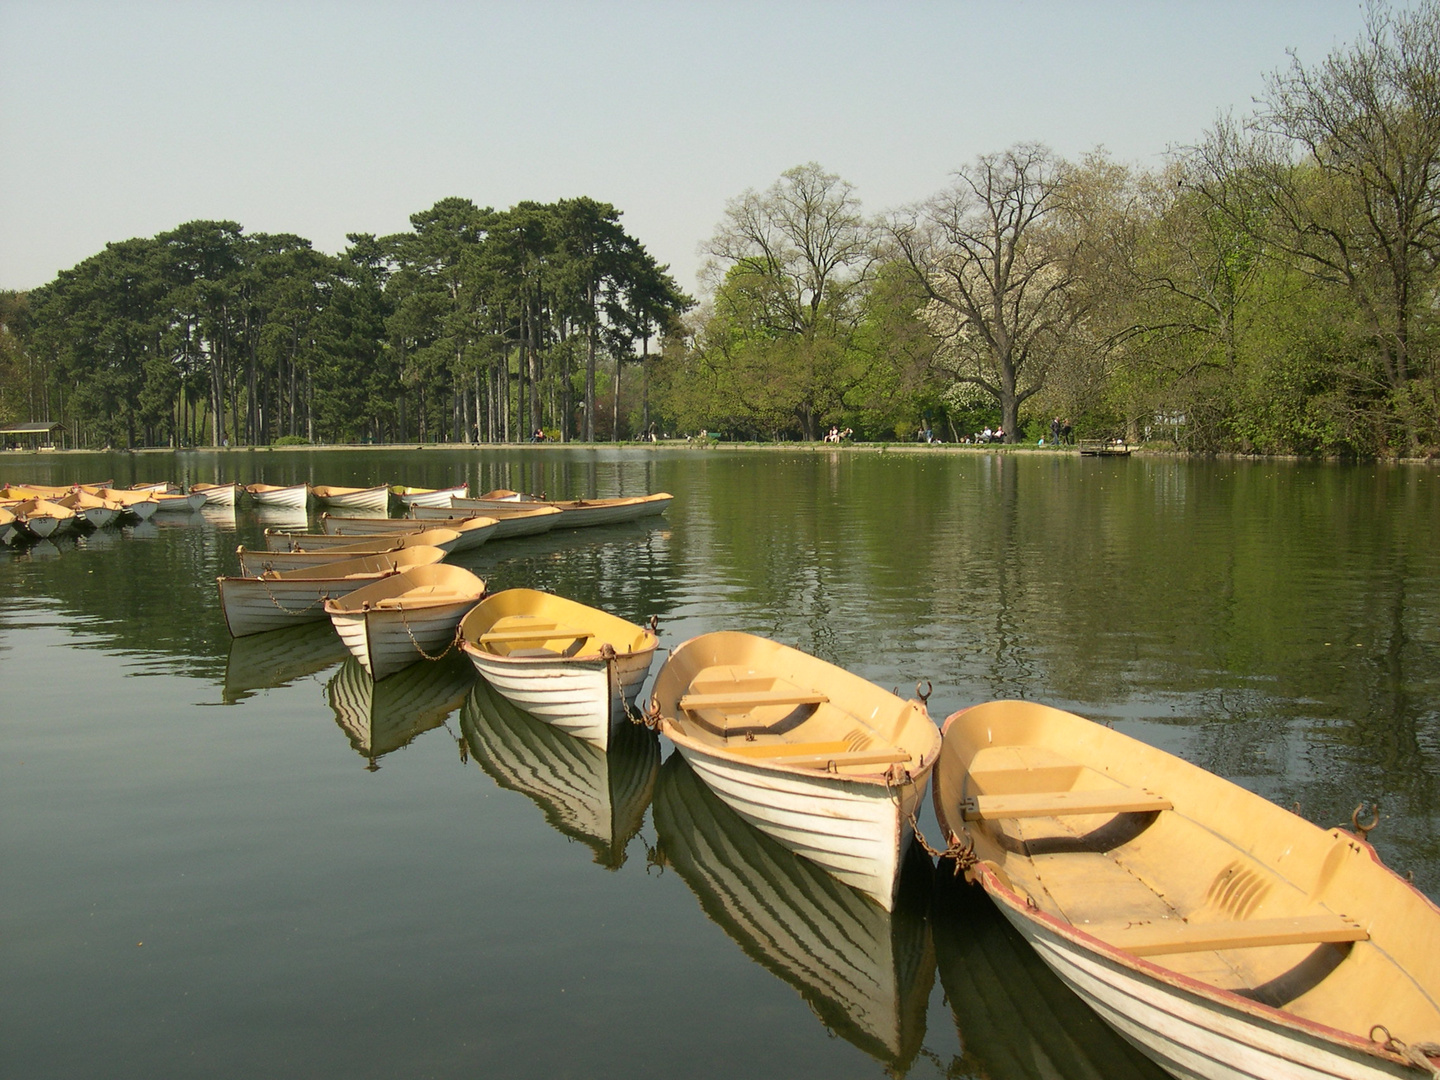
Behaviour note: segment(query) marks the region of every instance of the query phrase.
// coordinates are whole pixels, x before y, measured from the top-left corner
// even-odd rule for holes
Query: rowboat
[[[888,1076],[903,1076],[910,1069],[924,1041],[927,1009],[936,971],[935,954],[926,916],[933,866],[917,846],[907,856],[894,912],[889,912],[757,829],[717,798],[677,754],[662,766],[652,814],[662,856],[697,897],[702,909],[751,959],[794,988],[825,1027],[884,1064]]]
[[[257,577],[217,577],[222,608],[230,634],[237,637],[258,633],[299,622],[325,619],[324,605],[327,599],[344,595],[397,574],[407,568],[425,566],[443,559],[444,553],[436,548],[414,548],[381,555],[369,555],[325,566],[266,573]]]
[[[268,570],[284,570],[320,566],[372,554],[377,555],[417,547],[436,547],[448,554],[460,535],[453,530],[431,529],[416,533],[382,537],[350,544],[325,546],[311,550],[297,544],[297,550],[250,551],[242,545],[237,548],[243,576],[256,576]],[[287,534],[282,535],[304,540],[305,534]],[[325,535],[324,540],[334,539]]]
[[[207,496],[202,492],[195,493],[163,492],[152,492],[157,502],[157,513],[192,513],[197,511],[207,503]]]
[[[914,816],[940,748],[940,735],[922,703],[898,698],[862,678],[795,649],[747,633],[716,632],[691,639],[675,649],[657,676],[650,712],[689,763],[718,796],[752,824],[890,910],[894,902],[901,857],[912,836]]]
[[[1169,1072],[1183,1078],[1367,1078],[1414,1076],[1414,1067],[1435,1070],[1440,1049],[1440,909],[1383,865],[1361,834],[1322,829],[1207,771],[1079,716],[1034,703],[1002,700],[964,710],[947,719],[933,797],[944,834],[974,847],[961,861],[1043,960],[1109,1024]]]
[[[387,512],[389,507],[390,489],[387,484],[368,488],[339,487],[326,485],[312,485],[311,490],[317,500],[327,505],[350,510],[366,510],[383,514]]]
[[[964,1054],[967,1076],[1005,1078],[1009,1080],[1168,1080],[1168,1075],[1102,1021],[1073,991],[1060,981],[982,892],[949,871],[935,875],[930,902],[930,920],[940,981]]]
[[[53,500],[60,505],[70,508],[75,514],[79,522],[90,528],[103,528],[115,522],[120,515],[120,508],[117,504],[80,490],[73,490]]]
[[[154,494],[183,494],[183,487],[171,481],[163,481],[149,483],[133,484],[129,486],[128,490],[146,492]]]
[[[130,523],[147,521],[158,509],[159,503],[153,493],[130,491],[108,487],[96,487],[81,484],[81,490],[119,506],[121,519]]]
[[[205,495],[208,505],[235,505],[241,485],[237,483],[220,484],[197,483],[190,486],[191,493],[201,493]]]
[[[667,493],[657,493],[648,496],[625,498],[556,501],[506,496],[502,498],[452,499],[451,506],[458,510],[502,510],[507,507],[550,506],[560,510],[564,516],[556,523],[556,528],[573,528],[620,523],[664,513],[674,497]]]
[[[326,697],[339,727],[347,736],[353,749],[368,761],[366,767],[370,772],[379,769],[378,759],[406,745],[425,732],[440,726],[462,705],[476,680],[475,670],[460,657],[451,656],[433,665],[414,665],[379,683],[372,679],[353,656],[348,656],[326,686]]]
[[[457,626],[466,612],[479,602],[485,591],[484,581],[468,571],[454,566],[437,564],[410,568],[341,597],[325,601],[325,610],[343,641],[372,678],[379,680],[423,658],[448,652],[455,639]]]
[[[309,496],[309,484],[281,486],[257,483],[246,486],[246,490],[258,506],[284,508],[295,510],[303,510],[307,508]]]
[[[408,519],[429,524],[439,524],[466,520],[479,516],[490,517],[498,522],[492,539],[501,539],[542,534],[551,531],[564,515],[558,508],[546,506],[496,506],[483,510],[459,510],[447,508],[413,507]]]
[[[392,485],[390,489],[392,494],[408,507],[418,506],[437,507],[449,506],[452,497],[463,497],[469,494],[468,482],[456,486],[439,489],[432,489],[399,485]]]
[[[520,710],[480,679],[461,710],[460,729],[470,755],[498,786],[524,795],[540,808],[549,824],[567,838],[578,840],[589,848],[597,865],[616,871],[626,862],[629,845],[641,828],[655,788],[661,757],[659,739],[653,731],[637,725],[618,726],[607,751],[572,737]]]
[[[558,596],[530,589],[509,589],[490,596],[467,615],[460,627],[461,647],[484,678],[516,706],[570,734],[606,748],[613,722],[623,717],[626,706],[634,702],[649,671],[659,640],[654,632],[603,611]]]
[[[222,699],[226,704],[232,704],[249,697],[258,690],[282,687],[341,663],[350,655],[327,622],[308,621],[263,633],[232,639],[227,660]]]
[[[31,538],[44,539],[62,532],[73,530],[75,517],[73,510],[41,498],[30,498],[7,504],[19,527]]]
[[[444,522],[422,522],[412,519],[338,517],[322,513],[321,522],[324,532],[333,536],[345,536],[358,540],[363,537],[375,537],[385,535],[401,535],[440,525],[460,533],[460,538],[452,551],[463,552],[480,546],[492,538],[498,524],[496,519],[485,516],[466,519],[451,519]]]

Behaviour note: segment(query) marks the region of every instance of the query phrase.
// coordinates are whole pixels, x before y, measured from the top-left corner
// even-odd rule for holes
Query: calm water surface
[[[607,757],[564,738],[493,696],[455,657],[370,684],[325,623],[231,642],[218,609],[214,577],[236,571],[235,545],[261,546],[264,521],[248,508],[231,517],[208,512],[0,554],[0,1073],[18,1077],[567,1077],[1155,1077],[1058,984],[977,895],[912,857],[895,915],[887,915],[758,835],[717,802],[660,739],[637,728]],[[1330,827],[1363,800],[1384,808],[1373,841],[1390,864],[1440,897],[1436,775],[1440,775],[1440,480],[1431,469],[963,454],[541,450],[18,456],[0,458],[0,480],[47,482],[154,479],[502,486],[573,498],[670,490],[677,498],[663,520],[492,544],[461,558],[492,585],[546,588],[636,619],[658,613],[668,646],[710,629],[747,629],[801,647],[904,693],[928,679],[934,717],[994,697],[1028,697],[1076,710],[1181,755]]]

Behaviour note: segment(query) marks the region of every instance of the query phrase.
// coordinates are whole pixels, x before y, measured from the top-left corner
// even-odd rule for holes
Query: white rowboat
[[[322,513],[321,520],[323,531],[335,537],[346,536],[358,542],[367,537],[371,538],[386,535],[401,535],[440,525],[461,534],[451,551],[462,552],[479,547],[493,537],[498,527],[498,520],[486,516],[464,519],[451,519],[444,522],[425,522],[409,519],[338,517]]]
[[[649,496],[626,498],[557,501],[515,497],[470,499],[454,499],[451,504],[455,509],[488,511],[517,507],[550,506],[560,510],[564,516],[556,523],[555,528],[574,528],[621,523],[664,513],[674,497],[667,493],[657,493]]]
[[[490,596],[469,613],[459,627],[462,648],[484,678],[517,707],[571,735],[606,748],[614,721],[622,719],[626,704],[634,702],[649,671],[659,640],[654,632],[603,611],[558,596],[530,589],[509,589]]]
[[[257,483],[246,486],[246,490],[258,506],[302,510],[307,508],[309,496],[309,484],[281,486]]]
[[[1174,1076],[1212,1080],[1356,1080],[1405,1076],[1440,1059],[1440,909],[1384,866],[1368,843],[1341,829],[1325,830],[1185,761],[1070,713],[1029,702],[1000,701],[961,711],[947,720],[935,791],[936,814],[947,835],[973,844],[968,870],[1045,962],[1111,1026]]]
[[[940,748],[940,736],[922,703],[902,700],[862,678],[795,649],[749,634],[721,631],[691,639],[675,649],[657,676],[651,707],[665,733],[709,787],[748,822],[891,910],[894,901],[901,857],[912,836],[912,820]]]
[[[388,485],[383,485],[367,488],[338,487],[325,485],[312,485],[311,490],[317,500],[327,505],[348,510],[366,510],[383,514],[389,509],[390,489]]]
[[[445,507],[450,505],[451,498],[468,496],[469,490],[468,482],[456,486],[440,489],[431,489],[398,485],[392,485],[390,490],[393,495],[407,506]]]
[[[492,540],[543,534],[552,530],[562,519],[563,513],[556,508],[545,506],[497,506],[484,510],[461,510],[446,508],[414,507],[408,520],[434,525],[468,520],[478,517],[490,517],[498,522]]]
[[[461,618],[484,596],[484,581],[463,568],[438,564],[412,568],[339,598],[326,601],[325,611],[348,648],[373,679],[379,680],[422,659],[434,659],[450,650]]]
[[[235,506],[241,485],[236,483],[222,484],[216,484],[196,483],[191,486],[191,493],[200,493],[205,495],[208,505],[216,505]]]
[[[405,568],[422,566],[438,562],[445,554],[436,548],[414,548],[381,555],[370,555],[324,566],[266,573],[257,577],[217,577],[222,608],[229,631],[234,638],[304,622],[326,618],[324,606],[327,599],[344,595],[393,575]]]

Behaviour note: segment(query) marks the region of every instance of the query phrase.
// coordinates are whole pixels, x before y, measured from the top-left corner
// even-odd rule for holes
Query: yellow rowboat
[[[552,501],[516,496],[511,492],[500,498],[455,499],[450,502],[455,510],[477,510],[485,512],[513,507],[551,506],[559,510],[564,514],[554,527],[564,529],[621,523],[664,513],[674,497],[666,492],[641,497],[585,500]]]
[[[889,1076],[905,1076],[920,1051],[936,964],[926,912],[933,867],[927,855],[913,847],[906,859],[895,910],[889,912],[758,830],[718,799],[677,754],[662,767],[652,812],[660,852],[700,901],[703,910],[750,958],[796,989],[825,1027],[881,1062]]]
[[[317,500],[327,505],[350,510],[362,510],[383,514],[388,512],[390,495],[389,485],[383,485],[367,488],[340,487],[325,485],[312,485],[311,491]]]
[[[366,555],[393,552],[415,547],[437,547],[448,554],[460,535],[453,530],[431,529],[421,532],[376,538],[351,544],[327,546],[311,550],[298,545],[296,550],[249,551],[242,545],[237,549],[243,576],[256,576],[268,570],[284,570],[320,566]],[[301,540],[305,540],[305,534],[283,534]],[[323,540],[333,539],[324,535]]]
[[[323,531],[333,537],[348,537],[355,541],[386,535],[401,535],[441,525],[462,534],[452,552],[463,552],[480,546],[493,537],[498,526],[498,520],[487,516],[464,519],[450,519],[445,522],[424,522],[408,519],[337,517],[322,513],[321,519]]]
[[[198,483],[191,485],[191,494],[200,493],[206,495],[207,505],[235,506],[239,491],[242,487],[238,483],[220,484]]]
[[[468,483],[440,489],[432,489],[399,485],[392,485],[390,490],[393,495],[408,507],[418,506],[437,507],[447,507],[453,497],[463,497],[468,495],[469,487]]]
[[[119,506],[122,519],[132,522],[145,522],[158,510],[159,502],[153,493],[132,491],[107,487],[97,487],[82,485],[81,490]]]
[[[248,485],[245,489],[258,506],[304,511],[307,507],[310,491],[308,484],[288,485],[272,485],[261,483]]]
[[[913,818],[940,748],[940,735],[921,702],[903,700],[860,677],[793,648],[748,633],[720,632],[699,636],[677,647],[657,675],[650,713],[692,767],[717,795],[751,824],[892,910],[903,852],[912,837]]]
[[[1198,767],[1081,717],[1034,703],[1002,700],[962,711],[947,719],[934,793],[937,816],[948,837],[974,846],[960,860],[1047,964],[1115,1029],[1173,1075],[1204,1080],[1398,1077],[1436,1068],[1440,1038],[1440,908],[1384,866],[1364,840],[1341,829],[1324,830]]]
[[[543,534],[550,531],[563,519],[563,513],[557,507],[511,505],[493,505],[487,510],[462,510],[447,508],[413,507],[408,519],[431,525],[462,521],[481,516],[493,518],[498,523],[492,539],[501,539]]]
[[[6,504],[20,527],[33,539],[42,539],[68,531],[74,531],[76,514],[69,508],[42,498],[29,498]]]
[[[519,708],[573,736],[606,749],[614,721],[622,719],[626,705],[634,702],[647,676],[659,642],[655,632],[611,614],[552,594],[528,589],[508,589],[486,598],[465,617],[459,630],[462,649],[489,684]]]
[[[423,659],[435,659],[447,653],[456,640],[456,628],[463,617],[484,596],[485,584],[481,578],[459,567],[437,564],[413,567],[344,596],[325,601],[325,610],[343,641],[372,678],[379,680]]]
[[[118,504],[80,490],[73,490],[53,500],[57,504],[68,507],[75,513],[78,520],[90,528],[103,528],[115,522],[120,517],[121,509]]]
[[[367,555],[323,566],[277,572],[271,571],[257,577],[217,577],[222,608],[230,634],[236,638],[306,621],[319,620],[326,618],[324,606],[328,598],[342,596],[408,568],[433,564],[444,558],[444,552],[434,548],[413,548],[381,555]]]

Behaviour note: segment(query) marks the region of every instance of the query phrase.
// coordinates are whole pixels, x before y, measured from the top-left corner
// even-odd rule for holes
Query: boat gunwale
[[[996,866],[982,859],[967,870],[967,877],[978,882],[993,901],[1011,909],[1029,922],[1039,924],[1073,945],[1150,980],[1162,983],[1254,1020],[1297,1031],[1412,1069],[1417,1067],[1403,1055],[1375,1041],[1216,986],[1121,949],[1059,917],[1031,906],[1029,899],[1003,880]],[[1375,865],[1412,892],[1438,915],[1440,909],[1430,898],[1384,863],[1372,845],[1342,827],[1319,831],[1359,847]],[[938,782],[932,786],[933,807],[945,841],[969,835],[968,830],[955,831],[947,819]],[[941,728],[942,745],[952,723],[969,711],[968,707],[950,715]],[[1160,754],[1167,753],[1121,732],[1112,733]],[[1173,809],[1163,812],[1187,815]]]

